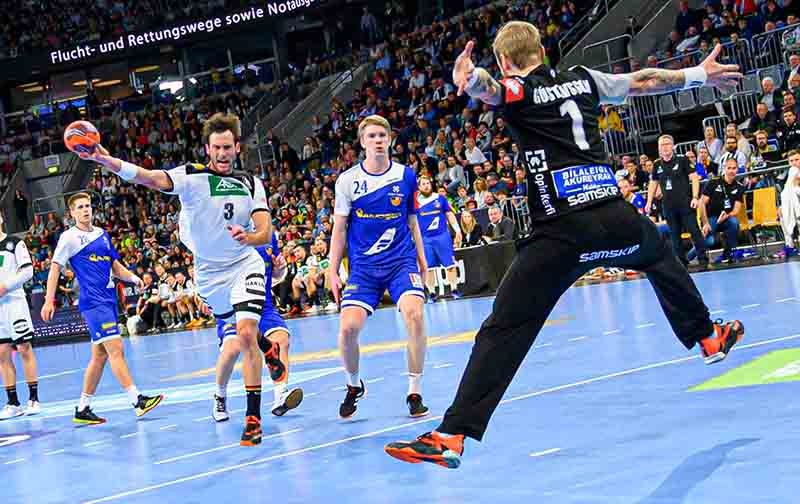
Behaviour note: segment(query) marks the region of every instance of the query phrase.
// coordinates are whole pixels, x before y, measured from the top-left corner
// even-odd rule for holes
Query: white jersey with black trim
[[[8,287],[17,277],[19,273],[23,268],[28,267],[32,268],[32,263],[30,255],[24,241],[11,236],[6,236],[0,243],[0,283]],[[6,303],[18,299],[25,300],[24,286],[21,285],[9,290],[6,295],[0,298],[0,303]]]
[[[240,244],[230,236],[228,226],[237,224],[247,229],[253,228],[251,218],[254,213],[269,211],[265,189],[261,181],[248,174],[237,172],[226,175],[222,175],[209,170],[207,166],[199,164],[187,164],[166,171],[173,184],[173,190],[163,192],[178,195],[181,205],[179,224],[180,239],[191,251],[196,258],[198,269],[215,268],[224,269],[257,252],[252,247]]]

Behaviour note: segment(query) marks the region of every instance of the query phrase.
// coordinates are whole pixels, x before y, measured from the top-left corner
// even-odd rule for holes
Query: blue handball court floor
[[[272,392],[264,390],[264,443],[252,448],[239,447],[245,401],[240,372],[236,371],[228,391],[232,421],[216,424],[211,418],[216,342],[212,330],[125,339],[127,354],[137,384],[143,392],[165,392],[167,399],[160,407],[138,421],[107,368],[92,408],[109,421],[101,426],[77,427],[71,422],[90,349],[88,343],[38,348],[43,414],[0,422],[0,468],[3,503],[119,502],[160,503],[255,502],[290,503],[649,503],[800,503],[800,405],[797,388],[800,377],[800,262],[694,274],[714,318],[741,318],[746,328],[746,338],[724,362],[706,367],[696,351],[687,352],[671,332],[646,279],[571,288],[562,298],[497,410],[483,443],[468,441],[461,469],[447,470],[431,464],[406,465],[385,455],[383,444],[434,429],[451,400],[470,350],[475,330],[490,310],[492,297],[426,304],[426,324],[431,339],[423,383],[425,400],[432,410],[430,418],[412,419],[407,416],[404,335],[401,316],[392,308],[376,311],[363,334],[361,371],[370,392],[351,421],[338,419],[344,379],[336,349],[337,315],[291,320],[293,362],[291,381],[306,390],[303,405],[280,419],[269,415]],[[20,399],[27,402],[27,386],[19,382]]]

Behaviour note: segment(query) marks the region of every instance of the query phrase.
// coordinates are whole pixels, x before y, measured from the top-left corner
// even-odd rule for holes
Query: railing
[[[782,63],[783,52],[784,48],[783,45],[784,34],[791,30],[795,30],[800,28],[800,23],[796,23],[788,26],[760,34],[753,37],[751,47],[752,57],[756,68],[764,68]]]
[[[577,43],[584,34],[588,32],[594,24],[608,13],[610,8],[610,4],[609,0],[598,0],[592,8],[582,17],[566,32],[560,37],[558,42],[559,52],[562,56]]]
[[[612,62],[619,60],[619,58],[612,58],[611,51],[611,44],[625,40],[629,43],[632,39],[631,34],[625,34],[607,39],[588,45],[582,49],[582,55],[585,56],[587,51],[588,50],[604,46],[606,55],[606,62],[602,64],[611,67]]]
[[[522,238],[528,236],[532,231],[532,222],[527,201],[527,197],[523,196],[518,196],[505,199],[502,203],[501,208],[504,215],[508,217],[514,222],[515,230],[515,236]]]

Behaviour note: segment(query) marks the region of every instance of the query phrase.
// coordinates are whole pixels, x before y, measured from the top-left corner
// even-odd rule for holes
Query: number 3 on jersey
[[[229,220],[233,217],[234,213],[234,204],[232,203],[226,203],[224,206],[224,218],[228,220]]]
[[[581,150],[589,150],[590,146],[586,138],[585,131],[583,127],[583,118],[579,108],[575,101],[570,99],[564,102],[559,109],[562,117],[568,114],[572,121],[572,131],[575,143]]]

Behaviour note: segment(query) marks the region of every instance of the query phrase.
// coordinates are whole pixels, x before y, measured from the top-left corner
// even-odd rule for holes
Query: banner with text
[[[74,62],[82,62],[98,56],[120,52],[130,49],[136,49],[188,40],[197,35],[208,35],[218,30],[222,30],[249,25],[262,21],[268,18],[292,13],[297,10],[310,7],[320,0],[290,0],[279,2],[268,2],[262,7],[252,7],[247,10],[227,15],[197,20],[166,28],[139,33],[127,33],[114,40],[101,42],[87,43],[68,49],[58,49],[49,53],[50,64],[57,65]]]

